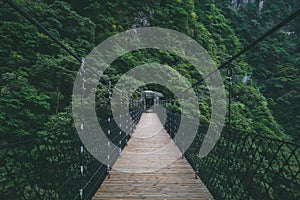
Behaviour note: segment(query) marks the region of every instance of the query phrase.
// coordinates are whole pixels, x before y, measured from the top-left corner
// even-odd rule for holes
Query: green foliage
[[[246,60],[251,66],[253,73],[253,77],[258,87],[269,103],[267,108],[270,108],[275,119],[282,127],[285,133],[291,136],[298,141],[299,137],[299,107],[297,102],[299,102],[299,76],[299,46],[300,42],[299,37],[299,20],[296,19],[281,30],[269,37],[246,55]],[[231,22],[232,26],[240,40],[244,45],[248,44],[285,18],[300,7],[299,1],[290,0],[286,1],[275,0],[273,1],[265,1],[262,9],[259,13],[259,1],[254,1],[254,3],[249,3],[245,8],[237,10],[233,9],[229,1],[215,1],[222,12]]]
[[[16,2],[23,7],[54,35],[80,56],[85,57],[93,47],[110,36],[131,28],[136,22],[137,13],[142,12],[150,22],[150,26],[162,27],[177,30],[193,38],[207,50],[216,63],[220,63],[231,55],[237,52],[245,45],[260,35],[277,22],[284,17],[285,13],[296,8],[299,2],[295,0],[283,1],[265,1],[265,6],[259,15],[258,8],[258,1],[250,2],[247,8],[236,10],[231,6],[231,1],[195,0],[136,1],[126,0],[90,0],[30,1],[20,0]],[[1,145],[6,145],[26,139],[40,139],[51,133],[59,133],[42,143],[14,149],[10,148],[10,154],[18,150],[24,154],[24,159],[34,155],[40,167],[52,163],[59,165],[63,158],[63,144],[73,149],[69,133],[74,128],[70,108],[73,83],[79,66],[75,60],[6,4],[0,1],[0,59],[0,119]],[[232,93],[232,126],[262,135],[290,139],[284,133],[291,135],[294,139],[299,140],[299,107],[300,97],[299,93],[300,81],[299,60],[300,44],[300,20],[297,20],[259,45],[256,49],[233,63],[234,75],[241,76],[253,72],[253,79],[245,84],[235,80]],[[194,68],[184,60],[166,51],[148,49],[127,53],[116,60],[104,74],[104,78],[116,83],[122,74],[136,66],[147,63],[154,62],[170,66],[193,83],[202,78]],[[201,131],[205,131],[205,126],[210,122],[211,104],[206,85],[201,84],[196,88],[199,99]],[[110,112],[111,106],[109,102],[106,82],[102,80],[98,84],[96,99],[96,111],[100,119],[105,119]],[[178,101],[174,100],[174,96],[168,89],[158,85],[148,85],[143,88],[164,92],[166,99],[176,102],[169,105],[169,109],[177,113],[180,112]],[[42,186],[43,178],[39,176],[34,178],[39,187],[51,191],[54,187],[53,182]],[[70,176],[77,166],[72,165],[72,169],[64,174],[58,174],[53,178],[58,182],[62,180],[59,176],[65,177]],[[13,176],[22,171],[22,164],[16,166]],[[12,190],[14,183],[10,180],[4,190]],[[12,169],[13,159],[7,157],[7,166]],[[26,162],[26,169],[30,169],[32,163]],[[27,180],[25,175],[18,178],[22,181]],[[140,98],[137,91],[133,99]],[[12,192],[10,199],[17,199]],[[174,79],[165,81],[176,83]],[[6,152],[0,151],[2,158]],[[221,174],[216,180],[224,178]],[[226,189],[219,185],[220,191]],[[46,143],[51,149],[46,149]],[[241,184],[238,181],[231,184]],[[0,180],[1,187],[4,180]],[[59,156],[55,157],[56,152]]]
[[[232,55],[237,52],[240,48],[240,44],[238,39],[229,25],[229,21],[225,19],[225,18],[221,13],[219,9],[209,0],[205,1],[196,1],[197,8],[196,11],[197,15],[198,13],[199,18],[198,20],[205,25],[205,26],[211,34],[213,39],[216,44],[218,48],[218,60],[223,60],[229,56],[230,55]]]
[[[0,117],[2,122],[0,126],[1,132],[13,139],[14,137],[19,136],[31,135],[35,130],[39,130],[43,128],[43,123],[47,118],[47,114],[49,110],[50,104],[48,103],[49,97],[43,94],[38,92],[33,86],[31,86],[28,80],[28,73],[18,70],[14,72],[9,72],[2,74],[0,81],[1,85],[0,105],[1,111]]]

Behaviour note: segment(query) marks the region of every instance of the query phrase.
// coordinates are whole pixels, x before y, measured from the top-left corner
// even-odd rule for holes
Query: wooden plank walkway
[[[193,200],[208,200],[213,198],[209,191],[200,179],[195,179],[193,170],[185,158],[182,158],[179,150],[175,144],[169,136],[155,113],[143,113],[140,121],[128,144],[124,149],[121,155],[116,162],[110,174],[110,178],[107,177],[92,199],[95,200],[134,200],[141,199],[184,200],[188,199]]]

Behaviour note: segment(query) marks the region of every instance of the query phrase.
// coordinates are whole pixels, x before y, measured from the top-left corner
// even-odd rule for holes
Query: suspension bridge
[[[257,199],[298,199],[300,194],[299,178],[300,170],[299,152],[300,145],[261,135],[256,133],[233,129],[225,129],[220,139],[210,154],[204,158],[200,159],[193,152],[198,152],[205,135],[206,127],[200,127],[195,141],[187,151],[183,154],[172,139],[176,134],[181,116],[170,112],[162,113],[159,108],[153,110],[157,112],[144,112],[141,108],[130,113],[134,122],[127,127],[128,131],[124,132],[118,128],[113,120],[109,118],[102,122],[110,132],[108,136],[112,142],[117,145],[110,155],[117,155],[113,152],[119,152],[117,157],[109,157],[116,161],[112,168],[100,162],[90,155],[82,145],[74,130],[62,130],[47,136],[39,137],[34,140],[25,140],[10,144],[1,149],[5,156],[11,158],[12,163],[4,163],[0,173],[7,178],[1,183],[7,183],[1,189],[2,199],[150,199],[246,199],[250,198]],[[171,142],[172,145],[160,152],[153,151]],[[5,190],[13,183],[13,190]],[[162,118],[166,118],[165,124],[160,123]],[[164,163],[170,163],[165,168]]]
[[[300,145],[247,130],[243,130],[230,126],[225,127],[220,138],[212,151],[205,158],[199,158],[196,153],[203,142],[208,125],[199,126],[196,137],[188,150],[180,149],[175,139],[180,123],[181,115],[172,111],[162,102],[155,98],[153,108],[150,112],[145,103],[138,106],[131,107],[129,112],[122,114],[120,118],[131,117],[131,122],[123,120],[124,124],[117,124],[114,117],[109,113],[107,119],[99,121],[106,133],[111,145],[115,146],[107,155],[107,160],[111,160],[113,165],[107,165],[94,158],[85,148],[81,141],[75,128],[56,131],[45,135],[37,135],[34,139],[25,137],[17,141],[6,143],[1,143],[1,160],[0,199],[92,199],[96,200],[105,199],[264,199],[284,199],[293,200],[300,199]],[[40,24],[16,4],[11,1],[5,1],[69,53],[82,64],[82,59],[51,34]],[[227,67],[234,60],[299,15],[299,10],[286,19],[221,65],[219,69]],[[155,149],[167,146],[163,151],[155,153]],[[197,87],[200,81],[191,87]]]
[[[113,167],[117,170],[112,170],[99,189],[93,198],[94,200],[105,199],[214,199],[200,179],[196,179],[198,175],[194,175],[194,171],[185,158],[181,156],[181,153],[164,128],[156,113],[142,113],[141,118],[130,140]]]

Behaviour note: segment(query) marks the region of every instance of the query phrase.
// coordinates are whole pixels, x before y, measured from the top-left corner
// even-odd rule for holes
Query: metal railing
[[[83,146],[75,129],[71,123],[69,128],[64,128],[57,131],[49,131],[46,133],[38,133],[28,136],[24,136],[7,135],[4,141],[1,141],[0,152],[0,158],[1,162],[0,169],[0,199],[10,200],[17,199],[42,199],[64,199],[68,200],[73,199],[91,199],[94,194],[108,174],[108,167],[94,158]],[[103,130],[110,130],[109,140],[116,145],[115,151],[119,151],[124,147],[140,118],[142,113],[142,109],[138,109],[129,113],[134,122],[127,124],[128,128],[127,134],[116,126],[114,119],[100,121],[99,123],[103,125]],[[15,142],[9,141],[8,136]],[[118,158],[110,158],[115,160]]]
[[[263,133],[258,133],[230,128],[225,128],[218,142],[212,151],[205,157],[201,159],[197,156],[207,129],[205,125],[200,127],[193,143],[184,155],[212,194],[215,199],[225,200],[256,199],[272,200],[283,199],[295,200],[300,198],[300,145],[268,136]],[[180,115],[169,112],[167,112],[167,120],[165,124],[166,129],[173,139],[176,134],[180,120]]]

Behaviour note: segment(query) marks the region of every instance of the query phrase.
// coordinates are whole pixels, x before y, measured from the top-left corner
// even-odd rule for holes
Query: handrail
[[[0,149],[1,153],[1,165],[0,169],[3,176],[5,176],[5,181],[1,180],[1,191],[0,196],[4,199],[72,199],[73,196],[76,199],[89,199],[96,191],[104,179],[108,174],[108,167],[94,158],[84,147],[82,151],[78,149],[82,144],[73,126],[69,129],[64,130],[59,134],[54,132],[50,132],[37,138],[32,137],[27,140],[22,141],[11,144],[3,144]],[[121,129],[117,128],[112,117],[109,124],[106,120],[100,120],[107,125],[103,127],[104,131],[111,130],[109,138],[111,142],[115,143],[116,147],[109,152],[113,156],[110,156],[110,161],[114,162],[119,154],[119,150],[124,148],[129,138]],[[128,130],[133,131],[142,114],[141,109],[130,112],[133,122],[128,124]],[[128,115],[122,115],[122,117],[128,117]],[[83,169],[81,175],[81,166]]]
[[[197,174],[208,188],[215,199],[229,200],[248,199],[250,198],[255,199],[295,199],[300,198],[300,145],[296,143],[277,138],[252,131],[241,130],[233,127],[229,128],[225,127],[218,142],[210,153],[205,157],[201,159],[198,156],[198,152],[205,135],[206,127],[202,130],[199,126],[197,135],[193,143],[187,151],[183,153]],[[179,124],[174,123],[180,119],[180,115],[168,112],[168,110],[164,113],[168,116],[161,115],[165,112],[158,112],[158,116],[162,119],[166,119],[165,128],[173,139],[177,133]]]

